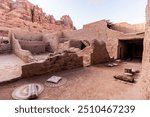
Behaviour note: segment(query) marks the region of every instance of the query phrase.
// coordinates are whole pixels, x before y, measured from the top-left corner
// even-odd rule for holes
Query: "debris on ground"
[[[135,82],[135,76],[134,78],[135,74],[136,74],[140,72],[139,70],[134,70],[130,68],[125,68],[124,71],[124,75],[115,75],[114,78],[117,79],[128,82],[133,83]]]
[[[65,78],[64,78],[57,76],[52,76],[52,77],[48,79],[45,83],[45,85],[49,87],[54,87],[52,88],[57,87],[64,85],[66,83],[67,79]]]
[[[42,84],[32,83],[33,84],[29,84],[23,85],[15,89],[12,94],[12,98],[18,100],[27,100],[34,99],[38,98],[38,97],[42,92],[44,90],[44,86]]]
[[[120,80],[128,82],[133,83],[135,82],[134,77],[123,75],[115,75],[114,78]]]
[[[54,76],[50,77],[47,81],[47,82],[51,82],[52,83],[58,84],[61,79],[62,81],[62,77],[57,76]]]

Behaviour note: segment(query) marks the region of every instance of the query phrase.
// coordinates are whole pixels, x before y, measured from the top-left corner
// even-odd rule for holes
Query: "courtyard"
[[[43,84],[45,88],[43,92],[39,97],[38,99],[43,100],[84,100],[103,100],[118,99],[122,99],[124,98],[120,97],[121,95],[131,91],[134,87],[135,88],[138,83],[140,76],[140,72],[136,77],[136,81],[134,84],[123,82],[125,81],[116,80],[112,77],[115,75],[119,74],[123,74],[124,70],[124,68],[129,68],[141,70],[141,62],[132,61],[130,62],[122,62],[118,65],[120,66],[112,67],[107,67],[103,64],[99,64],[99,65],[81,68],[76,69],[67,71],[63,71],[55,74],[38,76],[33,77],[29,78],[21,79],[15,82],[9,83],[6,85],[1,85],[0,88],[0,100],[5,100],[12,99],[11,94],[15,88],[16,88],[22,85],[30,83],[39,83]],[[53,75],[60,76],[67,79],[67,82],[63,85],[59,87],[52,88],[52,87],[45,86],[45,83],[48,78],[52,76]],[[128,96],[127,94],[126,99],[130,99],[129,94]]]

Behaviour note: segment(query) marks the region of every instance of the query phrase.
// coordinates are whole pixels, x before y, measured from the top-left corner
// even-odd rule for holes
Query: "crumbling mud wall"
[[[134,33],[137,31],[134,32],[133,30],[131,34],[123,32],[112,29],[111,30],[108,26],[108,22],[106,20],[102,20],[100,21],[88,24],[83,26],[83,29],[72,31],[63,31],[63,33],[64,37],[68,39],[69,40],[86,40],[90,41],[94,39],[98,39],[96,40],[100,42],[102,41],[105,42],[107,51],[108,51],[110,58],[114,58],[117,59],[118,57],[118,49],[119,43],[118,45],[119,40],[126,39],[128,39],[141,38],[141,39],[144,38],[143,29],[143,26],[141,31],[143,31],[143,32]],[[136,28],[139,29],[141,28]],[[132,29],[132,26],[131,27]]]
[[[47,44],[42,41],[25,41],[19,40],[19,42],[21,46],[21,48],[25,50],[29,50],[32,54],[36,54],[45,53],[46,52],[46,48]]]
[[[107,26],[107,22],[104,20],[96,22],[90,24],[84,25],[83,29],[78,30],[74,31],[63,31],[64,36],[69,40],[83,40],[92,41],[93,39],[97,39],[97,41],[101,43],[102,40],[104,42],[108,53],[105,54],[109,54],[110,58],[111,57],[117,58],[118,42],[118,38],[124,34],[121,32],[110,29]]]
[[[12,46],[14,54],[16,54],[16,56],[17,56],[21,59],[26,63],[29,63],[33,61],[33,57],[30,51],[26,50],[23,50],[20,45],[19,42],[19,40],[15,39],[14,34],[12,34]]]
[[[59,51],[69,50],[71,48],[79,48],[77,49],[81,50],[85,48],[82,48],[82,41],[84,40],[66,40],[68,41],[60,42],[58,46],[58,51],[61,52]]]
[[[18,39],[21,46],[21,48],[25,50],[29,50],[32,54],[38,54],[47,52],[51,52],[51,50],[52,52],[51,47],[49,42],[44,40],[43,37],[44,37],[43,35],[45,34],[40,33],[36,33],[25,31],[21,31],[21,32],[17,30],[16,30],[11,31],[15,34],[15,39],[16,37],[17,41]]]
[[[49,43],[50,48],[49,49],[50,52],[54,52],[58,50],[58,46],[62,37],[62,32],[61,31],[57,32],[48,34],[43,34],[43,40],[45,43]]]
[[[32,41],[42,41],[42,33],[37,33],[26,31],[15,29],[16,30],[12,30],[12,33],[14,33],[14,37],[19,40]]]
[[[72,52],[67,51],[59,54],[54,55],[56,54],[54,54],[48,57],[45,61],[30,63],[23,66],[22,67],[22,73],[21,77],[29,77],[33,76],[40,75],[47,73],[53,73],[65,70],[67,70],[83,67],[83,58],[78,56],[77,55],[76,53],[72,53]]]
[[[88,66],[97,64],[104,63],[108,61],[109,61],[110,58],[106,48],[106,45],[104,41],[99,41],[96,39],[90,41],[84,40],[70,40],[63,43],[59,43],[59,47],[58,51],[61,52],[65,50],[69,50],[73,52],[76,52],[78,56],[82,56],[83,58],[83,60],[84,66]],[[83,43],[84,45],[84,46],[82,45]]]
[[[93,52],[91,54],[91,64],[93,65],[94,64],[98,64],[102,63],[107,62],[110,60],[109,54],[106,48],[106,45],[104,41],[98,42],[100,41],[94,40],[93,40],[92,44]]]
[[[125,33],[135,33],[144,32],[145,30],[145,23],[137,24],[130,24],[123,22],[125,23],[120,23],[112,24],[111,29],[119,31]]]

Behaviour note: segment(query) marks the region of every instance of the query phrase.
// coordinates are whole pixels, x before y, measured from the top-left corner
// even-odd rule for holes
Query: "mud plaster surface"
[[[21,65],[25,64],[24,63],[23,61],[13,54],[8,54],[10,55],[0,55],[0,81],[8,80],[14,78],[19,77],[21,74]]]

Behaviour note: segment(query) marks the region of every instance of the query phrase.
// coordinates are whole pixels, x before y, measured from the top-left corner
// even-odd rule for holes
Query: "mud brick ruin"
[[[16,0],[16,2],[9,0],[0,0],[1,4],[0,5],[0,57],[3,56],[13,55],[13,61],[20,61],[15,64],[16,69],[12,69],[13,76],[7,74],[2,66],[4,72],[0,72],[1,82],[7,81],[11,80],[15,78],[27,78],[40,75],[47,74],[53,74],[61,71],[74,69],[77,68],[83,68],[88,66],[89,68],[94,65],[106,63],[111,61],[112,59],[115,60],[119,59],[123,61],[134,60],[134,59],[139,60],[142,67],[141,74],[138,85],[129,92],[130,96],[134,95],[136,91],[134,89],[139,89],[142,93],[137,96],[138,99],[143,99],[147,98],[147,94],[149,93],[148,88],[150,80],[150,68],[149,70],[150,62],[150,8],[150,0],[148,0],[148,4],[146,8],[146,23],[140,24],[136,24],[132,25],[127,23],[112,23],[108,20],[102,20],[88,24],[84,25],[82,29],[76,30],[72,20],[68,15],[62,16],[61,20],[56,20],[52,15],[48,15],[44,13],[42,9],[26,0]],[[11,56],[7,58],[11,61]]]

